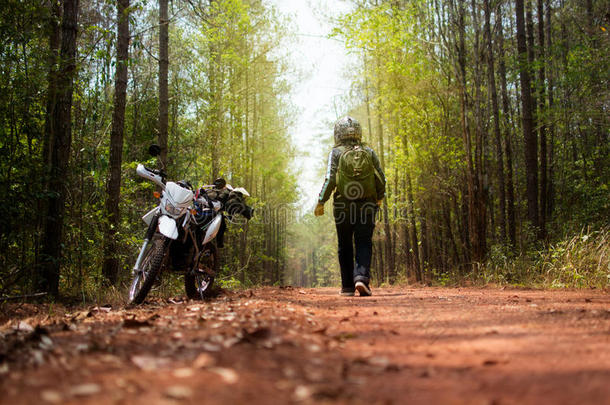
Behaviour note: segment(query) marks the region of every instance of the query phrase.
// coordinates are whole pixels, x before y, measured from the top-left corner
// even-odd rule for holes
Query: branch
[[[37,293],[33,294],[16,296],[0,297],[0,302],[2,302],[12,300],[16,300],[34,298],[42,297],[47,295],[47,292],[40,292],[42,293]]]

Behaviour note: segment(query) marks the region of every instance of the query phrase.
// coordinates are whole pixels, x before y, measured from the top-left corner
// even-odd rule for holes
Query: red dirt
[[[48,316],[49,307],[28,307],[39,314],[24,318],[27,311],[21,306],[21,316],[12,306],[11,319],[0,328],[0,403],[131,404],[197,403],[216,404],[320,403],[355,404],[597,404],[610,403],[610,295],[599,291],[543,291],[482,289],[394,288],[374,289],[374,297],[340,297],[336,289],[263,288],[226,294],[208,302],[154,302],[135,308],[101,308],[63,315]]]

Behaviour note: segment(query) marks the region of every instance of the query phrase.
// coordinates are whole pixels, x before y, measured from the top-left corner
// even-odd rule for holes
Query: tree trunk
[[[487,227],[486,211],[487,193],[486,181],[484,179],[486,176],[483,159],[485,142],[484,140],[485,132],[483,128],[485,118],[483,116],[482,106],[481,77],[481,60],[480,33],[479,12],[475,0],[472,1],[473,26],[475,30],[474,51],[474,80],[475,93],[474,112],[475,118],[474,122],[475,132],[474,187],[474,197],[475,215],[474,219],[476,232],[476,240],[477,244],[473,246],[474,250],[475,262],[480,262],[484,260],[487,249],[486,245]]]
[[[544,118],[545,100],[545,84],[546,76],[544,67],[545,61],[544,38],[544,7],[543,0],[538,0],[538,84],[537,89],[538,111],[538,120],[539,124],[538,133],[540,137],[540,198],[539,202],[540,214],[539,218],[540,224],[539,237],[543,240],[546,236],[546,217],[547,195],[547,164],[546,119]]]
[[[43,161],[48,172],[50,165],[50,153],[54,137],[54,110],[56,106],[57,78],[57,64],[59,60],[59,54],[61,35],[60,27],[61,15],[61,5],[60,1],[50,1],[50,7],[49,30],[49,70],[47,78],[48,82],[45,124],[45,135],[43,143]]]
[[[497,160],[497,174],[498,188],[499,210],[498,223],[500,230],[500,238],[503,243],[506,239],[506,226],[505,215],[506,211],[505,204],[505,189],[504,166],[504,160],[502,147],[499,117],[499,108],[498,104],[496,84],[495,80],[494,53],[492,42],[490,24],[490,12],[489,0],[484,0],[485,24],[485,33],[488,56],[487,60],[488,64],[488,77],[490,96],[492,103],[492,111]]]
[[[169,102],[168,87],[168,77],[169,61],[168,50],[169,42],[168,27],[169,23],[168,12],[168,0],[159,0],[159,108],[158,139],[161,150],[160,158],[163,163],[167,164],[168,146],[168,106]]]
[[[554,80],[553,67],[548,60],[547,63],[549,64],[548,75],[548,108],[550,113],[549,116],[549,127],[548,129],[549,141],[548,168],[548,177],[546,182],[547,186],[546,192],[547,196],[546,205],[546,218],[548,219],[552,214],[554,201],[553,174],[554,136],[555,134],[554,113],[553,109],[554,105]],[[551,7],[550,0],[546,0],[546,47],[550,52],[552,49],[551,24]]]
[[[414,262],[416,273],[416,279],[419,283],[423,281],[423,274],[421,262],[419,256],[419,247],[416,222],[412,188],[412,183],[411,178],[409,173],[407,173],[407,190],[408,208],[410,221],[411,235],[411,246]]]
[[[447,236],[453,253],[452,258],[452,263],[447,267],[453,267],[459,264],[460,258],[458,248],[453,233],[451,221],[451,215],[450,211],[449,206],[445,201],[442,201],[442,206],[441,208],[443,213],[443,217],[445,224]]]
[[[457,70],[457,74],[459,82],[460,98],[460,116],[462,136],[464,144],[465,155],[467,163],[467,192],[468,214],[468,233],[470,240],[469,246],[470,252],[469,256],[472,264],[472,270],[476,269],[473,263],[481,260],[479,248],[480,244],[479,240],[478,217],[476,190],[476,176],[475,169],[472,157],[472,141],[470,131],[467,120],[467,103],[466,56],[464,11],[464,1],[460,0],[458,9],[457,22],[458,39],[457,40],[457,59],[458,63]]]
[[[546,120],[544,112],[545,108],[545,79],[546,81],[545,66],[546,61],[545,56],[544,21],[544,11],[543,0],[538,0],[537,4],[538,24],[538,55],[539,61],[537,94],[538,106],[538,115],[540,143],[540,185],[539,189],[540,193],[539,205],[540,211],[539,223],[540,229],[539,238],[545,238],[546,234],[547,195],[547,131]]]
[[[60,64],[57,76],[57,87],[55,107],[53,111],[53,132],[55,137],[49,148],[50,164],[49,188],[54,193],[49,196],[46,219],[44,227],[42,253],[44,261],[41,266],[41,283],[40,287],[51,295],[58,296],[59,289],[60,264],[62,256],[62,249],[67,177],[71,146],[71,112],[73,89],[73,80],[76,70],[76,47],[78,12],[78,0],[63,0],[63,14],[61,26],[61,39]]]
[[[422,269],[421,274],[422,282],[426,283],[429,281],[426,276],[426,273],[430,271],[431,264],[430,263],[429,255],[430,251],[429,246],[429,235],[427,221],[427,210],[422,207],[420,211],[419,220],[420,218],[420,228],[421,234],[420,239],[420,243],[418,248],[421,262],[421,267]]]
[[[106,227],[104,235],[104,261],[102,269],[102,273],[110,284],[115,285],[118,277],[120,263],[117,254],[118,248],[116,237],[120,222],[120,213],[119,209],[121,178],[121,170],[126,100],[128,51],[129,47],[129,0],[117,0],[117,58],[115,84],[114,105],[110,143],[109,170],[109,175],[106,186],[107,196],[105,206],[107,218]]]
[[[55,126],[54,122],[56,105],[57,83],[57,65],[59,61],[59,56],[61,36],[60,26],[61,16],[61,3],[58,1],[50,1],[50,15],[48,27],[49,31],[49,68],[47,78],[48,83],[47,92],[45,122],[45,129],[43,143],[42,159],[44,166],[44,179],[43,188],[45,196],[49,195],[49,184],[51,172],[51,156],[50,154],[55,136]],[[48,207],[48,197],[39,201],[38,209],[40,213],[37,226],[37,230],[44,229]],[[41,280],[37,280],[39,274],[35,273],[32,281],[34,286],[38,286]],[[40,244],[40,233],[37,232],[37,245]],[[38,252],[36,252],[36,266],[39,266],[38,257]]]
[[[513,168],[512,157],[511,136],[512,130],[510,105],[507,88],[504,45],[504,36],[502,26],[502,9],[500,4],[496,11],[495,21],[498,31],[499,29],[498,38],[499,72],[501,88],[502,106],[504,129],[504,146],[506,157],[506,167],[507,171],[506,182],[507,213],[508,231],[509,240],[512,247],[516,248],[516,232],[515,203],[513,177]]]
[[[517,42],[521,90],[522,118],[522,128],[524,140],[525,163],[526,169],[526,187],[528,219],[533,227],[538,228],[539,224],[538,215],[538,190],[537,139],[533,126],[531,85],[527,54],[528,51],[526,41],[524,15],[524,0],[516,0],[516,8]]]
[[[386,195],[384,198],[385,202],[382,207],[383,211],[383,221],[385,237],[385,252],[388,275],[394,271],[394,258],[391,251],[392,243],[392,236],[389,221],[389,217],[387,204],[388,200],[387,196],[388,192],[388,186],[386,183]],[[379,97],[379,102],[377,114],[377,127],[379,151],[378,152],[382,169],[382,170],[386,171],[385,160],[384,133],[383,130],[382,114],[383,108],[381,97]],[[377,85],[377,92],[380,93],[381,89],[381,81],[378,76]],[[379,77],[381,68],[379,59],[377,59],[377,74]]]

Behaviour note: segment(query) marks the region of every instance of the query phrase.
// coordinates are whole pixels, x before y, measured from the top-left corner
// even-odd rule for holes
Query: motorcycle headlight
[[[168,201],[165,206],[165,211],[169,214],[173,216],[178,216],[181,214],[182,210],[174,206]]]

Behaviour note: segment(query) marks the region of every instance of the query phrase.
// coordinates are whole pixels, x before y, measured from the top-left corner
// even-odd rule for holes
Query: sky
[[[295,33],[296,43],[290,43],[289,62],[300,74],[291,73],[293,88],[291,100],[299,114],[291,131],[293,143],[296,149],[295,170],[301,195],[301,205],[304,210],[313,209],[324,180],[319,172],[325,166],[330,146],[334,120],[346,114],[342,100],[349,91],[350,83],[344,72],[353,62],[353,56],[349,55],[342,42],[328,37],[333,27],[329,17],[337,17],[349,11],[351,6],[342,0],[267,0],[276,6],[279,12],[291,18],[291,25],[287,28]]]

